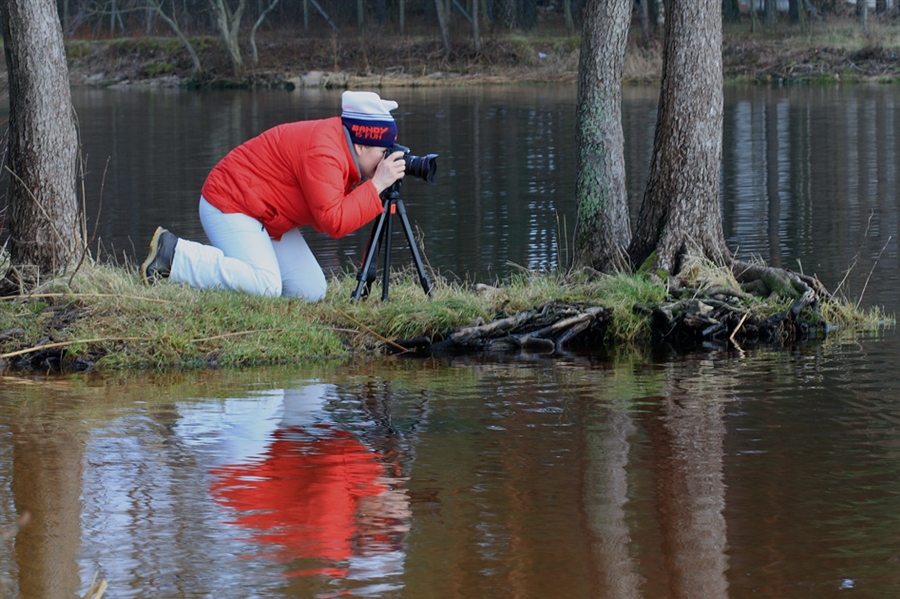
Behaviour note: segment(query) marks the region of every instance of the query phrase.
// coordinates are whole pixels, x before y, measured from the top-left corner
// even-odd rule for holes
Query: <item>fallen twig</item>
[[[365,331],[397,349],[402,353],[408,352],[409,350],[401,345],[382,336],[360,322],[348,314],[340,310],[336,311],[354,323]]]
[[[731,334],[729,340],[734,344],[735,336],[741,328],[743,324],[749,315],[749,311],[742,316],[742,317],[737,325]]]
[[[886,242],[879,253],[868,274],[864,285],[857,302],[855,307],[858,310],[861,304],[863,297],[868,285],[870,279],[881,257],[887,246],[890,242],[893,236],[889,236]]]
[[[98,572],[95,572],[89,587],[82,599],[101,599],[108,587],[108,582],[102,578],[98,584],[97,581]]]
[[[168,300],[129,295],[115,294],[87,293],[41,293],[39,294],[21,294],[5,296],[0,296],[0,301],[10,301],[22,299],[62,297],[71,297],[75,298],[82,297],[104,297],[130,299],[159,303],[174,303]]]
[[[5,359],[48,349],[53,349],[70,346],[81,343],[97,343],[109,341],[139,341],[144,339],[140,337],[107,337],[101,338],[83,339],[39,345],[17,351],[0,354],[0,359]]]

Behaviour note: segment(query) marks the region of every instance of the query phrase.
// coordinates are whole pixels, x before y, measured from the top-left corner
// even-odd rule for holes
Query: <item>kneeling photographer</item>
[[[382,193],[406,175],[408,148],[393,148],[398,135],[392,112],[399,104],[381,98],[374,92],[346,91],[342,94],[342,116],[279,125],[231,150],[212,170],[202,188],[199,210],[202,225],[212,245],[182,239],[159,226],[151,239],[149,255],[140,268],[142,277],[147,286],[163,278],[205,289],[227,289],[257,295],[304,297],[308,302],[322,299],[326,294],[326,277],[299,229],[306,224],[335,238],[349,234],[383,213]]]

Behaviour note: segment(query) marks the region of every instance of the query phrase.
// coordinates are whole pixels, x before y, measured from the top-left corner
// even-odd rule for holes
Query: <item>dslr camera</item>
[[[434,183],[434,179],[436,172],[436,162],[437,154],[429,154],[423,157],[412,155],[410,153],[410,148],[399,144],[395,144],[385,150],[385,158],[395,152],[400,151],[404,154],[403,159],[405,163],[405,171],[406,175],[410,175],[421,179],[429,183]]]

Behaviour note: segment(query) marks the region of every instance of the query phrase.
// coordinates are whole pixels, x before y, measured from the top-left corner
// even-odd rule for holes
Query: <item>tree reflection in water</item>
[[[634,415],[634,406],[628,401],[614,402],[590,415],[586,430],[588,464],[585,474],[585,508],[588,526],[594,538],[593,553],[601,587],[608,596],[626,599],[650,596],[654,588],[673,598],[724,599],[728,597],[725,506],[725,485],[723,479],[725,408],[721,388],[704,381],[703,376],[681,377],[667,372],[662,396],[640,398],[639,403],[654,406],[638,419]],[[653,581],[640,574],[640,564],[630,549],[635,531],[629,526],[626,505],[636,492],[629,488],[628,472],[632,449],[629,439],[636,434],[639,426],[644,428],[653,456],[656,520],[661,541],[661,569],[653,574]]]

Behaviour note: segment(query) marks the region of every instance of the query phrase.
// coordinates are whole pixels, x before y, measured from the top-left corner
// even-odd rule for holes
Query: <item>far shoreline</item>
[[[192,73],[185,49],[172,37],[138,37],[98,40],[68,39],[67,44],[71,84],[75,87],[125,87],[142,86],[199,89],[398,88],[526,84],[577,85],[580,37],[562,32],[510,33],[485,36],[480,54],[459,41],[452,57],[441,59],[439,42],[428,38],[386,36],[378,40],[379,54],[371,53],[372,41],[357,37],[340,40],[336,48],[317,39],[274,33],[260,53],[260,65],[235,75],[226,63],[217,38],[207,36],[196,40],[204,49],[201,55],[203,70],[199,75]],[[865,35],[854,20],[834,20],[802,32],[799,28],[777,27],[769,32],[752,32],[747,25],[726,26],[723,31],[723,77],[726,84],[797,85],[819,85],[867,83],[893,84],[900,81],[900,33],[888,22],[874,24]],[[626,52],[623,85],[657,85],[662,73],[662,54],[659,40],[645,44],[633,37]]]

